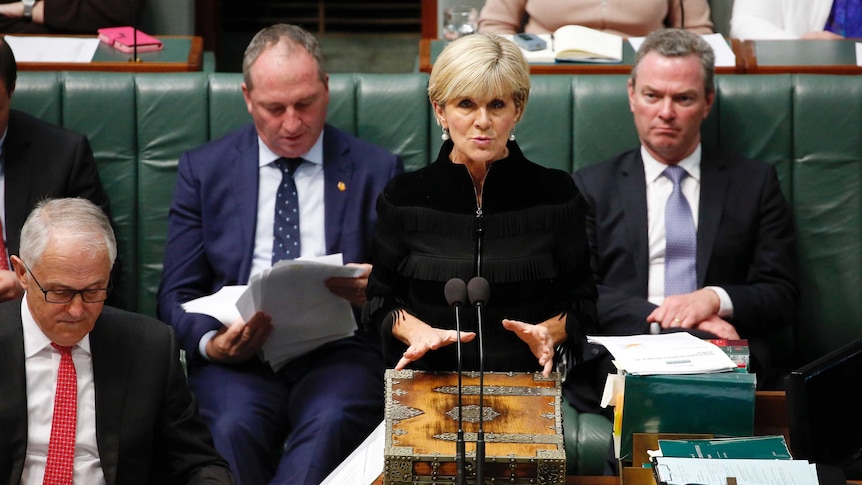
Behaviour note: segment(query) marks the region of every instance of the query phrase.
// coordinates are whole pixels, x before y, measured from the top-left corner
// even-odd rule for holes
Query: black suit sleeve
[[[707,275],[706,285],[720,286],[726,290],[733,304],[734,310],[732,322],[741,336],[748,337],[764,336],[789,325],[796,317],[798,295],[796,253],[796,233],[791,211],[781,191],[775,169],[771,165],[758,173],[748,173],[749,184],[758,188],[751,197],[757,201],[751,206],[752,216],[747,240],[741,237],[728,239],[728,244],[742,240],[747,241],[748,248],[740,248],[735,251],[715,251]],[[739,264],[740,260],[746,264],[728,279],[723,273],[726,269]],[[728,253],[733,259],[719,259]]]
[[[157,443],[157,449],[161,449],[164,456],[158,461],[165,466],[165,475],[169,478],[169,483],[180,484],[232,484],[233,480],[227,464],[220,457],[215,459],[216,453],[212,445],[210,432],[198,414],[197,399],[188,390],[184,371],[180,364],[178,347],[171,331],[170,355],[166,356],[171,362],[167,376],[167,391],[164,396],[163,408],[159,424],[161,443]]]
[[[647,316],[657,307],[645,298],[644,294],[633,291],[637,283],[633,251],[616,248],[619,253],[615,259],[620,260],[631,259],[630,263],[623,263],[616,266],[623,266],[615,271],[629,271],[626,283],[621,286],[608,284],[603,262],[609,257],[603,252],[609,250],[609,245],[600,246],[601,228],[597,227],[596,202],[593,192],[607,186],[592,181],[588,182],[583,179],[580,173],[574,173],[575,184],[587,200],[586,228],[591,257],[591,265],[597,285],[598,295],[597,309],[599,325],[599,333],[603,335],[628,335],[646,333],[648,329]]]

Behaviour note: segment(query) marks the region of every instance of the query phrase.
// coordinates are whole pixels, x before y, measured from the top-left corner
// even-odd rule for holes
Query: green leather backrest
[[[776,344],[805,362],[862,336],[862,302],[858,297],[862,274],[862,123],[862,78],[855,76],[777,75],[718,75],[716,103],[702,130],[704,143],[776,165],[784,192],[792,203],[800,235],[801,311],[799,325],[775,337]],[[241,91],[241,74],[232,73],[153,74],[21,72],[12,106],[89,136],[109,196],[120,247],[117,305],[155,315],[155,294],[160,277],[169,208],[174,187],[176,164],[182,153],[250,122]],[[625,75],[589,76],[532,76],[533,87],[525,115],[515,134],[527,156],[541,164],[569,171],[600,161],[638,143],[627,100]],[[428,74],[333,74],[330,79],[329,123],[402,155],[409,171],[427,165],[441,146],[440,131],[427,98]]]
[[[798,340],[803,358],[806,362],[862,336],[862,214],[862,83],[858,76],[826,76],[805,75],[795,77],[792,122],[794,148],[793,161],[793,188],[794,208],[800,239],[799,249],[802,298],[798,329]]]
[[[111,303],[128,308],[138,308],[136,298],[138,280],[136,271],[137,197],[137,180],[135,144],[136,140],[135,99],[132,78],[128,75],[108,73],[83,73],[27,72],[20,73],[12,101],[12,108],[21,109],[49,122],[67,127],[88,136],[100,171],[100,176],[111,201],[112,217],[118,242],[118,259],[119,271]]]

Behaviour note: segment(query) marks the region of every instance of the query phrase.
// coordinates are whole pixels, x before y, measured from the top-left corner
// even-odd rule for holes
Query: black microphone
[[[487,303],[490,293],[490,287],[488,281],[479,275],[471,279],[467,285],[467,289],[470,303],[476,307],[477,317],[477,332],[479,355],[479,416],[476,447],[476,484],[484,484],[484,472],[485,450],[483,423],[484,407],[483,403],[484,393],[484,350],[482,312],[482,307]]]
[[[444,293],[447,303],[450,307],[454,308],[454,312],[456,327],[457,342],[456,346],[457,358],[457,388],[458,396],[457,400],[458,416],[458,427],[456,441],[456,462],[457,472],[456,485],[466,485],[465,457],[466,455],[463,426],[462,377],[461,333],[460,312],[460,307],[467,304],[468,300],[467,295],[467,285],[461,278],[452,278],[445,284]]]

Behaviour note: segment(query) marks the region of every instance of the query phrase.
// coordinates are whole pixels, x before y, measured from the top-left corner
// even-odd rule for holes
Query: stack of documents
[[[188,312],[209,314],[227,326],[241,320],[248,321],[258,310],[272,316],[273,331],[262,347],[263,357],[276,371],[291,360],[331,341],[351,336],[357,328],[350,303],[329,291],[324,284],[325,280],[332,277],[358,277],[365,271],[360,267],[342,265],[341,253],[312,260],[301,259],[280,261],[271,268],[253,276],[247,286],[229,286],[212,295],[187,302],[182,307]]]
[[[632,375],[683,374],[716,373],[734,370],[737,366],[724,351],[714,344],[696,337],[686,332],[653,335],[649,334],[626,336],[587,336],[588,342],[604,345],[614,358],[616,367]]]

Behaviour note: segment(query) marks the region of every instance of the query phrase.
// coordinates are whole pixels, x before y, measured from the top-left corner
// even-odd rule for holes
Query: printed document
[[[817,485],[819,481],[815,465],[805,460],[734,459],[721,459],[657,457],[653,459],[654,473],[658,481],[671,485],[701,484],[706,485],[726,485],[728,476],[735,478],[737,485]]]
[[[614,358],[616,367],[632,375],[677,374],[688,374],[722,372],[734,370],[737,366],[724,351],[715,345],[685,332],[677,332],[657,335],[648,334],[627,336],[587,336],[588,342],[605,346]]]
[[[6,35],[4,39],[13,51],[17,63],[29,62],[60,63],[88,63],[92,61],[99,44],[99,38],[65,37],[19,36]]]

